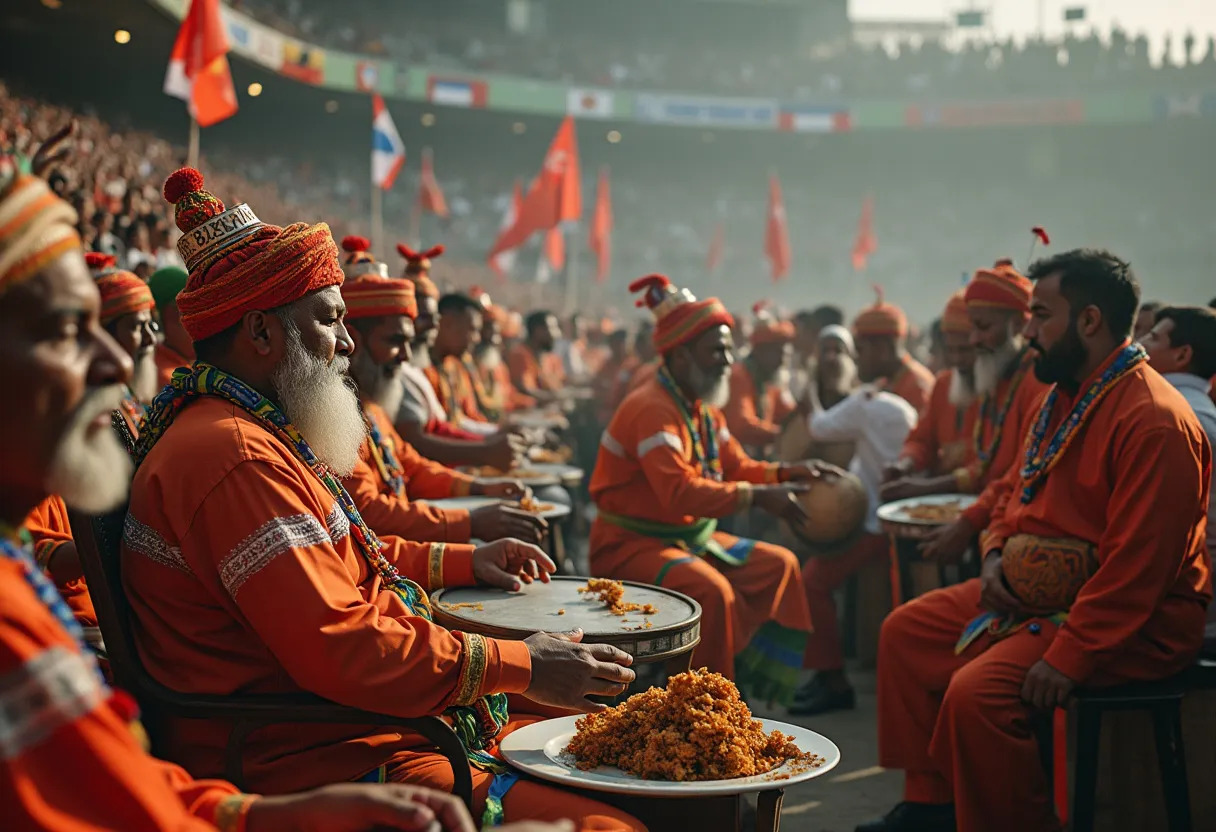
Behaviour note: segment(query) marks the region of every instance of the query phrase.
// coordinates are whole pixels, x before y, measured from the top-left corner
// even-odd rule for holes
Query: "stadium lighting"
[[[247,92],[250,97],[256,97],[260,96],[263,90],[263,86],[259,82],[254,82],[248,85]]]
[[[516,121],[512,126],[512,131],[517,135],[523,135],[526,131],[526,125],[524,122],[520,122]]]
[[[620,143],[622,137],[620,132],[616,130],[610,130],[606,136],[607,142],[614,144]]]
[[[435,123],[436,119],[433,113],[428,112],[421,115],[421,123],[423,127],[432,127]]]
[[[41,0],[41,4],[46,8],[53,10],[57,10],[61,8],[62,4],[61,0]]]
[[[124,45],[130,42],[131,38],[131,35],[129,31],[124,29],[117,29],[114,34],[114,40],[117,44]]]
[[[325,104],[325,109],[327,113],[333,114],[338,112],[339,106],[338,102],[333,99],[329,99]]]

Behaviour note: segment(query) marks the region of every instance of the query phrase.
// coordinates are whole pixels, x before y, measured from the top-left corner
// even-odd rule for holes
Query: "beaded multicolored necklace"
[[[992,429],[991,438],[985,447],[983,440],[983,428],[989,417],[989,413],[994,398],[993,394],[985,394],[981,401],[979,412],[973,430],[973,440],[976,457],[984,469],[989,465],[999,444],[1002,434],[1002,429],[1022,380],[1030,363],[1024,357],[1019,359],[1018,367],[1012,377],[1003,403],[992,419]]]
[[[373,460],[382,479],[395,495],[400,496],[405,494],[406,481],[403,469],[395,455],[392,443],[385,439],[378,427],[375,420],[369,417],[364,412],[364,420],[368,430],[368,437],[366,441]]]
[[[1021,472],[1023,487],[1020,499],[1023,504],[1030,503],[1037,491],[1079,433],[1093,409],[1114,387],[1119,381],[1148,358],[1141,345],[1133,343],[1121,348],[1114,360],[1076,401],[1071,411],[1057,429],[1044,450],[1043,445],[1051,415],[1059,396],[1058,386],[1053,386],[1045,398],[1028,438],[1024,465]]]
[[[212,365],[197,361],[193,367],[175,369],[171,382],[153,401],[141,426],[135,457],[138,467],[180,413],[190,404],[204,396],[215,396],[242,408],[279,439],[319,478],[338,503],[350,524],[350,533],[357,549],[380,576],[384,584],[397,594],[412,613],[429,621],[434,619],[430,601],[422,587],[400,574],[381,552],[382,543],[363,519],[349,494],[326,464],[316,456],[304,438],[278,407],[258,391]],[[499,775],[507,771],[504,763],[488,752],[508,719],[506,694],[495,694],[479,698],[472,706],[452,706],[444,712],[452,719],[454,729],[464,745],[471,765]]]
[[[694,461],[700,465],[703,477],[721,482],[723,476],[716,435],[710,410],[704,403],[697,402],[698,411],[697,416],[699,424],[694,422],[685,398],[666,366],[662,365],[656,374],[660,383],[676,403],[691,437]]]

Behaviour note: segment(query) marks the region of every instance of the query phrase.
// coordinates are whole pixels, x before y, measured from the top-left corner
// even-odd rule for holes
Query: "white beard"
[[[401,369],[400,365],[394,365],[390,370],[373,362],[366,350],[357,350],[351,364],[351,374],[358,386],[360,395],[365,401],[369,401],[381,407],[388,415],[390,419],[395,421],[404,393]]]
[[[418,369],[424,370],[432,366],[431,355],[430,357],[429,348],[425,343],[420,345],[415,344],[412,351],[410,364],[414,367]]]
[[[503,361],[501,350],[497,347],[487,347],[477,355],[476,362],[478,366],[487,371],[492,371],[496,370],[502,365]]]
[[[956,408],[968,406],[975,397],[974,385],[965,378],[958,370],[954,370],[951,375],[951,381],[948,393],[948,402]]]
[[[1000,381],[1019,357],[1022,347],[1021,337],[1011,337],[1002,346],[991,352],[977,351],[974,366],[974,382],[975,392],[980,395],[989,395],[994,393]]]
[[[158,374],[154,350],[149,349],[143,351],[134,358],[134,368],[131,386],[132,392],[139,401],[144,404],[150,404],[160,390]]]
[[[111,413],[120,407],[125,393],[121,386],[114,385],[91,389],[76,410],[55,452],[48,475],[47,486],[50,492],[57,494],[69,505],[86,513],[99,514],[118,508],[127,496],[133,469],[132,462],[110,426],[90,431],[90,424],[98,415]]]
[[[359,408],[357,395],[346,377],[350,362],[348,358],[338,355],[330,364],[310,353],[302,344],[298,328],[285,322],[288,338],[287,349],[282,360],[272,373],[271,380],[286,416],[300,432],[318,458],[329,466],[337,477],[345,477],[353,473],[359,459],[359,452],[367,434],[367,429]]]
[[[729,403],[730,397],[730,393],[729,374],[725,374],[720,380],[716,382],[706,395],[702,396],[702,401],[710,407],[717,409],[722,409]]]

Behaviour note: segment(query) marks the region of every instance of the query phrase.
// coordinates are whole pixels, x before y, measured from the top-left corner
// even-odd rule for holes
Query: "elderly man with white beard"
[[[198,359],[190,373],[179,373],[151,407],[139,445],[122,553],[123,574],[135,617],[137,646],[151,675],[177,690],[209,694],[309,692],[349,706],[404,717],[446,714],[468,751],[476,803],[484,821],[572,818],[582,829],[638,830],[636,820],[598,803],[515,777],[496,753],[501,736],[530,720],[508,712],[507,693],[561,708],[596,710],[588,695],[619,695],[634,678],[629,655],[606,645],[582,645],[580,631],[511,642],[443,629],[433,622],[427,590],[479,582],[512,589],[524,580],[546,580],[555,567],[537,547],[507,538],[478,549],[376,536],[339,480],[354,471],[368,431],[347,374],[353,345],[343,321],[342,271],[328,226],[298,223],[282,228],[261,223],[246,204],[226,209],[191,168],[168,178],[164,190],[183,235],[178,247],[192,276],[177,302]],[[255,732],[244,745],[243,771],[250,786],[273,794],[342,781],[403,782],[451,790],[451,768],[425,739],[389,726],[283,725]],[[163,737],[167,751],[199,777],[220,771],[230,726],[201,720],[171,720]]]
[[[1032,373],[1033,358],[1028,352],[1022,330],[1029,318],[1032,284],[1007,260],[999,260],[992,268],[977,270],[965,291],[966,308],[972,324],[971,342],[975,349],[975,388],[978,410],[970,433],[973,461],[959,476],[960,491],[980,492],[976,503],[965,510],[957,521],[937,531],[934,536],[919,546],[923,556],[942,562],[955,562],[986,526],[1004,490],[1004,476],[1012,466],[1021,465],[1021,446],[1047,387]]]
[[[346,266],[347,279],[342,289],[348,331],[356,346],[349,373],[357,387],[369,431],[354,472],[342,480],[364,519],[380,533],[418,540],[468,544],[471,537],[488,542],[511,536],[535,543],[542,542],[547,524],[540,518],[503,502],[472,510],[440,509],[411,501],[470,495],[518,499],[526,494],[523,484],[517,481],[484,482],[426,459],[398,435],[381,402],[391,407],[401,394],[401,366],[409,360],[417,307],[413,283],[407,279],[389,279],[369,270],[351,275],[356,267]]]
[[[12,399],[0,413],[0,559],[0,713],[4,714],[3,752],[0,756],[0,798],[6,830],[52,830],[117,828],[152,832],[259,831],[308,828],[317,832],[348,832],[369,828],[473,832],[471,817],[455,797],[405,785],[339,785],[297,795],[265,797],[241,793],[228,782],[194,780],[179,767],[150,757],[137,740],[134,702],[104,682],[69,612],[42,575],[19,528],[23,515],[53,491],[83,511],[102,512],[120,505],[126,495],[131,463],[111,429],[111,414],[122,399],[132,371],[130,358],[99,324],[101,302],[82,255],[74,211],[37,178],[19,175],[14,161],[0,158],[0,382]]]

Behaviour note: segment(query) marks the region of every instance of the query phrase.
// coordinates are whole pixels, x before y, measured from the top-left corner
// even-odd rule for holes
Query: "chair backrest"
[[[149,676],[140,658],[135,644],[131,610],[125,594],[121,576],[121,544],[127,508],[125,502],[119,509],[103,515],[92,516],[69,509],[69,518],[78,554],[105,644],[106,652],[116,684],[134,696],[146,710],[150,701],[159,698],[166,689]]]

